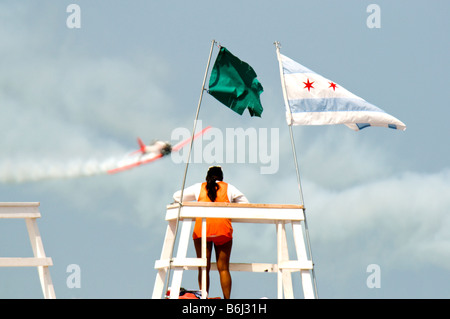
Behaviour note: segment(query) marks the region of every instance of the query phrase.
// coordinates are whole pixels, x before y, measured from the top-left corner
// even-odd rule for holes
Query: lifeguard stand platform
[[[47,299],[52,299],[56,298],[48,266],[53,266],[52,258],[46,256],[45,253],[43,244],[37,224],[37,218],[41,217],[39,210],[40,203],[36,202],[17,202],[13,203],[9,202],[0,202],[0,219],[22,218],[25,219],[26,225],[28,231],[29,237],[34,255],[34,257],[17,257],[13,258],[9,257],[0,257],[0,267],[37,267],[39,277],[44,297]]]
[[[229,218],[234,223],[274,224],[276,229],[277,255],[277,263],[230,263],[230,271],[239,271],[277,273],[277,295],[279,299],[286,298],[294,298],[291,272],[300,271],[304,298],[310,299],[315,298],[311,273],[314,264],[308,258],[303,234],[302,223],[304,216],[303,206],[299,205],[217,203],[197,202],[185,202],[167,205],[166,219],[168,224],[160,260],[155,261],[155,267],[158,271],[155,282],[152,298],[157,299],[163,298],[165,282],[170,270],[173,270],[170,299],[178,299],[184,270],[197,270],[200,266],[202,270],[202,298],[206,298],[205,280],[206,276],[206,218]],[[191,240],[191,232],[192,224],[198,217],[202,219],[202,251],[201,258],[187,258],[188,244]],[[286,224],[291,224],[297,259],[289,260]],[[176,257],[172,258],[176,239],[177,219],[181,228],[178,244]],[[211,263],[211,270],[216,269],[215,263]]]

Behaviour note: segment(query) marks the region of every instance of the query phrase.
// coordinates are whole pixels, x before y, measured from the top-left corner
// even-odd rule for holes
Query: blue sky
[[[449,298],[450,240],[449,232],[450,180],[447,119],[450,114],[445,102],[448,68],[448,1],[227,1],[198,1],[194,4],[180,1],[26,1],[3,1],[0,5],[1,67],[0,82],[0,202],[39,201],[42,217],[38,222],[47,254],[54,259],[50,270],[58,298],[150,298],[156,273],[152,266],[160,254],[165,228],[164,213],[173,193],[181,187],[184,167],[169,158],[122,174],[75,177],[81,168],[119,157],[136,147],[136,138],[169,140],[175,128],[192,128],[211,41],[216,40],[254,68],[265,90],[261,97],[264,110],[262,118],[236,115],[206,94],[199,116],[203,124],[219,128],[279,128],[279,170],[274,174],[260,174],[260,163],[222,163],[226,180],[242,190],[253,203],[298,203],[297,185],[286,123],[274,42],[280,40],[282,53],[337,83],[404,122],[408,129],[404,132],[372,127],[356,133],[343,126],[294,127],[319,292],[321,298]],[[237,262],[262,261],[272,254],[275,261],[275,229],[237,226],[232,258]],[[0,269],[0,298],[42,298],[36,270],[31,268]],[[276,297],[276,276],[233,273],[233,298]],[[22,221],[1,221],[2,256],[31,255],[31,251]],[[73,2],[81,7],[81,29],[68,29],[66,7]],[[367,8],[373,2],[381,8],[381,28],[367,28]],[[381,288],[367,288],[367,265],[378,264],[381,270]],[[81,288],[68,288],[66,267],[75,263],[81,268]],[[189,167],[187,184],[202,181],[209,163],[195,163]],[[196,274],[185,274],[184,287],[196,289]],[[211,294],[221,296],[217,277],[212,276]],[[57,178],[44,179],[52,173]]]

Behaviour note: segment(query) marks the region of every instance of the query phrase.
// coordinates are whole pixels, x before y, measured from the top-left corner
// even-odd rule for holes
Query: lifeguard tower
[[[277,235],[273,237],[277,244],[277,263],[230,263],[230,271],[277,273],[277,298],[294,298],[292,278],[291,272],[299,271],[301,275],[301,281],[304,298],[315,298],[312,275],[313,265],[307,254],[302,226],[304,219],[303,207],[299,205],[257,204],[186,202],[178,204],[167,205],[166,219],[168,223],[161,258],[155,262],[155,267],[158,271],[155,282],[152,298],[158,299],[163,297],[165,283],[171,269],[173,270],[170,299],[178,299],[184,270],[196,270],[201,266],[203,279],[202,298],[206,298],[206,218],[230,218],[235,223],[273,224]],[[202,219],[202,251],[201,258],[191,258],[187,256],[188,245],[191,240],[191,232],[192,224],[198,217]],[[297,259],[289,260],[288,243],[286,232],[286,225],[291,226]],[[177,248],[176,257],[171,257],[176,238],[176,226],[178,218],[181,230]],[[215,263],[211,264],[211,269],[215,269]]]
[[[41,236],[37,224],[37,218],[41,217],[39,209],[40,202],[0,202],[0,219],[15,219],[20,218],[25,219],[25,221],[30,241],[34,255],[34,257],[0,257],[0,267],[37,267],[39,277],[44,298],[48,299],[52,299],[56,298],[50,274],[49,267],[53,265],[52,259],[46,256]]]

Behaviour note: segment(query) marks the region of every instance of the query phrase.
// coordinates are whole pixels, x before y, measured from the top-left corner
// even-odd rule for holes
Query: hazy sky
[[[179,141],[172,133],[192,128],[211,42],[213,38],[254,68],[264,88],[262,118],[239,116],[205,93],[199,118],[203,127],[210,125],[223,134],[224,153],[227,129],[243,128],[268,133],[267,139],[258,133],[257,161],[222,161],[225,178],[255,203],[299,203],[288,130],[286,122],[274,41],[281,41],[281,53],[337,83],[404,122],[408,129],[403,132],[374,127],[355,132],[344,126],[294,127],[294,132],[319,290],[321,298],[449,298],[450,266],[450,176],[447,121],[450,111],[445,102],[449,69],[449,2],[444,0],[422,1],[194,1],[83,1],[26,1],[3,1],[0,5],[0,173],[0,202],[40,202],[42,217],[38,222],[46,251],[55,264],[50,269],[57,298],[151,298],[155,277],[154,262],[160,255],[166,224],[164,218],[166,205],[172,201],[172,194],[181,187],[185,165],[169,157],[149,165],[116,175],[97,174],[103,166],[135,149],[138,135],[147,142],[157,138],[175,143]],[[234,262],[276,262],[275,228],[270,226],[235,225]],[[38,277],[34,268],[0,268],[0,298],[42,298]],[[276,298],[276,275],[267,274],[233,274],[233,298]],[[3,257],[32,255],[24,222],[5,220],[0,224]],[[196,151],[200,160],[189,166],[187,185],[203,180],[210,162]],[[262,146],[274,147],[278,169],[270,174],[260,174],[264,161]],[[66,7],[74,3],[81,8],[81,28],[68,28]],[[74,263],[81,268],[81,288],[68,288],[66,267]],[[381,271],[381,288],[367,287],[367,266],[376,264]],[[368,28],[369,4],[377,4],[380,10],[380,28]],[[183,287],[197,289],[196,272],[185,272]],[[217,274],[212,274],[211,294],[221,296]],[[219,50],[214,48],[211,67]],[[205,148],[212,140],[199,141]],[[298,276],[296,294],[301,296]]]

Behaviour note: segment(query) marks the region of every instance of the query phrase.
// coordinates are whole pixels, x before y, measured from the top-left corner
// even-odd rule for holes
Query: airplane
[[[108,170],[107,173],[109,174],[113,174],[134,168],[135,167],[155,161],[174,152],[176,152],[180,150],[190,142],[192,138],[189,138],[173,146],[168,142],[157,140],[146,146],[138,136],[137,140],[140,148],[132,153],[126,158],[118,163],[117,167]],[[211,128],[211,126],[209,126],[194,135],[194,140],[198,137],[203,134]],[[135,154],[139,154],[139,156],[130,156]]]

